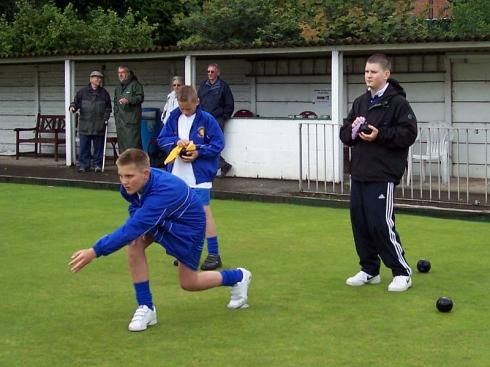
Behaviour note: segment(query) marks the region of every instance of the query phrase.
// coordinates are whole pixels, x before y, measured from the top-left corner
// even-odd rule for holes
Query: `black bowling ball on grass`
[[[429,272],[431,268],[431,264],[430,261],[423,259],[422,259],[417,262],[417,270],[421,273],[427,273]]]
[[[453,302],[450,298],[446,297],[441,297],[437,300],[436,305],[436,307],[439,311],[443,313],[447,313],[451,311],[453,307]]]

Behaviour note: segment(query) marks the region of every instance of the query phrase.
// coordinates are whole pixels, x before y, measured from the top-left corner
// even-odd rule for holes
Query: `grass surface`
[[[96,239],[122,223],[126,216],[126,206],[117,192],[22,185],[0,184],[0,232],[2,236],[0,279],[2,290],[0,321],[0,366],[389,366],[489,366],[489,286],[490,227],[488,223],[398,215],[397,224],[409,263],[414,267],[418,258],[431,259],[432,269],[429,274],[414,274],[412,290],[401,294],[388,293],[386,289],[392,277],[386,268],[382,269],[382,284],[353,288],[344,285],[345,279],[359,270],[352,240],[348,210],[274,204],[214,200],[212,205],[217,225],[225,267],[245,266],[253,272],[248,310],[228,311],[229,288],[220,288],[198,293],[185,292],[178,287],[176,269],[159,245],[154,244],[149,250],[152,292],[158,309],[158,324],[142,333],[129,333],[126,326],[136,307],[124,250],[97,260],[77,274],[70,274],[67,264],[70,256],[77,249],[91,246]],[[442,314],[435,310],[435,300],[445,294],[456,302],[452,313]]]

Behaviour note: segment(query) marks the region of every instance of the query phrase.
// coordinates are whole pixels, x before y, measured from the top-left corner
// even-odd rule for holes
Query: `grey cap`
[[[101,72],[97,71],[93,71],[90,73],[90,77],[98,76],[99,77],[103,78],[103,74]]]

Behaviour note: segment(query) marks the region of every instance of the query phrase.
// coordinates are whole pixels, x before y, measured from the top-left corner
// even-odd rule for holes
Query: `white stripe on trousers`
[[[406,261],[403,255],[403,250],[401,244],[397,240],[396,235],[393,229],[394,227],[393,217],[394,197],[394,188],[395,186],[393,182],[387,182],[387,190],[386,207],[385,216],[386,222],[388,226],[390,240],[393,245],[398,256],[398,260],[400,264],[404,267],[408,274],[408,275],[412,275],[412,271],[410,267]]]

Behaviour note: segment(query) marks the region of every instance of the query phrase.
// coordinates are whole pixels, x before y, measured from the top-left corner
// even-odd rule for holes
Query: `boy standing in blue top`
[[[196,90],[191,86],[183,86],[177,92],[177,100],[180,107],[172,112],[158,138],[158,145],[168,154],[176,147],[188,148],[190,143],[196,146],[197,150],[190,151],[189,149],[167,165],[167,170],[182,179],[188,184],[201,200],[206,214],[206,236],[208,248],[208,254],[200,270],[214,270],[222,265],[221,258],[219,252],[217,231],[210,205],[210,194],[213,180],[219,168],[219,161],[220,153],[224,147],[224,136],[219,125],[214,117],[200,108]]]
[[[151,168],[148,154],[138,149],[127,149],[117,160],[118,173],[121,183],[120,193],[129,203],[129,216],[125,223],[113,232],[100,238],[92,248],[76,251],[72,256],[69,265],[72,272],[77,272],[97,257],[109,255],[127,244],[131,252],[130,263],[138,307],[128,327],[129,331],[143,331],[149,326],[157,323],[156,309],[153,303],[150,290],[148,269],[145,252],[146,248],[155,241],[163,246],[168,254],[177,258],[179,262],[179,280],[182,288],[189,291],[199,291],[220,286],[231,286],[231,299],[227,307],[231,309],[246,308],[251,275],[248,270],[241,268],[221,271],[197,272],[203,245],[206,220],[201,202],[185,182],[175,176],[163,171]]]

